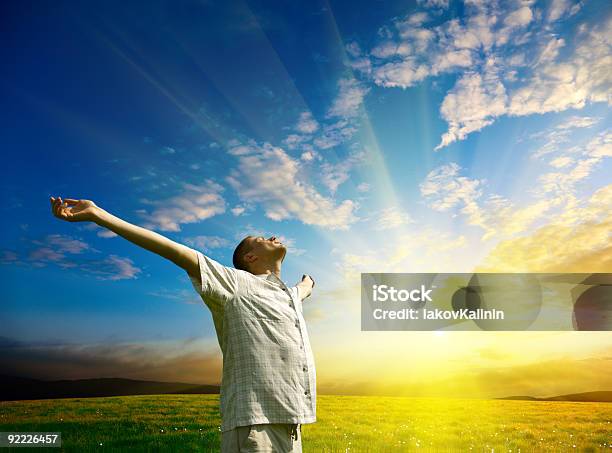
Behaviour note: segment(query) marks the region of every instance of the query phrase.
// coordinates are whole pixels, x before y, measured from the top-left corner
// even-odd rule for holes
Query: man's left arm
[[[311,295],[313,288],[315,284],[314,279],[309,275],[304,274],[301,281],[295,286],[298,288],[299,296],[302,301]]]

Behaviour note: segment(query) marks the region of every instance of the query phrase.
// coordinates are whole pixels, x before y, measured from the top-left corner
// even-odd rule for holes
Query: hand
[[[50,197],[51,206],[54,216],[60,219],[71,222],[92,221],[95,219],[95,214],[98,208],[93,201],[87,200],[66,199]]]
[[[310,275],[304,274],[301,281],[311,285],[312,288],[314,288],[315,283],[314,281]]]

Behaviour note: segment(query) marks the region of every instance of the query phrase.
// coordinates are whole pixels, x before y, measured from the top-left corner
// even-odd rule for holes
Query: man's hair
[[[236,269],[245,270],[243,271],[251,272],[248,268],[248,264],[244,258],[246,254],[251,250],[248,239],[253,236],[248,236],[242,240],[235,249],[233,255],[233,264]]]

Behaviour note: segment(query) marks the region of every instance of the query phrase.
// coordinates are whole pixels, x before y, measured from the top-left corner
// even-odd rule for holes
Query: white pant
[[[242,453],[259,452],[282,453],[302,453],[301,432],[301,426],[297,424],[254,424],[256,425],[240,426],[228,431],[222,432],[221,447],[221,453]]]

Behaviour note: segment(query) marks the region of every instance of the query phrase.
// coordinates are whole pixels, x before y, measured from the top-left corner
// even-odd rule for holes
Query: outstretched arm
[[[196,252],[192,249],[157,233],[127,222],[102,209],[89,200],[62,199],[50,197],[53,214],[58,218],[69,222],[91,221],[114,232],[133,243],[171,261],[186,271],[189,275],[199,276],[199,270]]]

